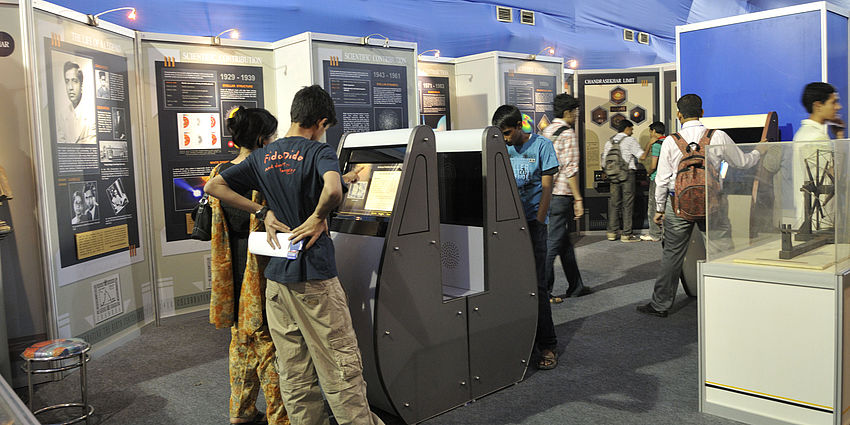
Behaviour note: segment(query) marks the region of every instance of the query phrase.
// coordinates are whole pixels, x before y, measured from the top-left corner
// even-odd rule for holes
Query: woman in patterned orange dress
[[[251,230],[262,230],[263,223],[251,214],[225,204],[213,197],[209,197],[213,214],[211,247],[212,269],[212,288],[210,310],[210,322],[218,328],[230,326],[232,336],[229,353],[229,368],[231,392],[229,407],[230,424],[290,424],[281,399],[278,374],[275,362],[275,351],[265,316],[265,279],[262,273],[267,259],[250,254],[247,249],[248,236]],[[226,121],[235,145],[240,148],[239,155],[228,163],[219,164],[211,174],[211,178],[230,166],[239,163],[249,156],[254,149],[264,146],[275,138],[278,123],[275,117],[263,108],[240,108]],[[255,404],[261,386],[267,403],[267,416],[257,410]],[[242,194],[258,203],[265,204],[261,193],[255,192]]]

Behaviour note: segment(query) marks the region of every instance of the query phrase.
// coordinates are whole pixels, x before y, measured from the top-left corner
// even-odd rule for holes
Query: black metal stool
[[[91,348],[90,344],[80,338],[68,338],[44,341],[35,344],[27,348],[20,356],[27,362],[21,367],[27,374],[29,399],[28,404],[29,409],[36,415],[50,410],[77,407],[81,409],[82,415],[60,424],[64,425],[76,423],[85,420],[87,425],[95,409],[87,403],[86,363],[91,359],[88,353]],[[80,367],[80,383],[82,403],[67,403],[52,405],[33,411],[33,385],[32,378],[34,374],[42,374],[69,371]],[[53,368],[35,369],[35,362],[49,362],[60,361],[74,359],[73,363]]]

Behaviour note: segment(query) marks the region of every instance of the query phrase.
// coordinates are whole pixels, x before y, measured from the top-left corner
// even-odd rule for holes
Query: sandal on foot
[[[549,301],[553,304],[558,304],[563,302],[564,301],[563,298],[556,296],[551,296]]]
[[[557,355],[554,351],[550,350],[544,350],[540,358],[537,363],[537,368],[541,370],[549,370],[553,369],[557,366],[558,362]]]

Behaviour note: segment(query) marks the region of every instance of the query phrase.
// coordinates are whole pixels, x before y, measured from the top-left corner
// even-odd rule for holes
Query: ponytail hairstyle
[[[278,123],[277,119],[269,112],[262,108],[247,108],[240,106],[227,120],[226,124],[233,138],[233,143],[240,148],[243,147],[252,150],[263,146],[263,140],[274,135],[277,131]]]

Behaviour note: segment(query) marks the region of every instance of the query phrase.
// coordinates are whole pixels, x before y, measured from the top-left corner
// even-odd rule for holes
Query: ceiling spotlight
[[[577,69],[578,65],[578,60],[576,59],[569,59],[566,64],[568,68],[573,69]]]
[[[426,54],[426,53],[433,52],[433,57],[438,58],[440,57],[440,50],[438,49],[429,49],[431,50],[427,50],[419,54],[418,57],[420,57]]]
[[[132,7],[120,7],[113,9],[107,10],[94,15],[90,14],[87,14],[88,21],[88,25],[97,27],[99,24],[99,17],[107,13],[124,10],[128,10],[130,11],[127,16],[127,19],[131,20],[135,20],[137,16],[136,8]]]
[[[221,36],[227,33],[230,33],[230,39],[238,39],[240,34],[236,28],[232,28],[223,31],[218,34],[212,38],[212,45],[215,46],[221,45]]]

